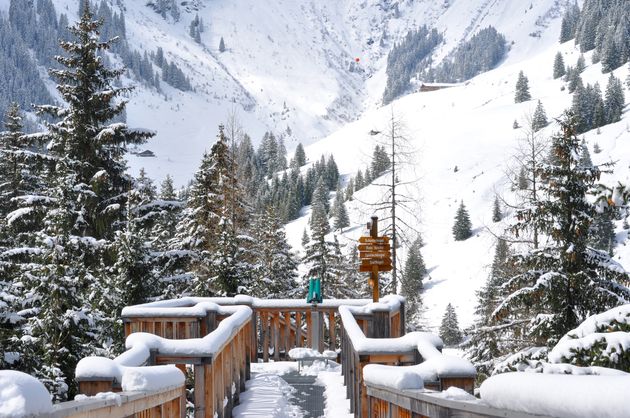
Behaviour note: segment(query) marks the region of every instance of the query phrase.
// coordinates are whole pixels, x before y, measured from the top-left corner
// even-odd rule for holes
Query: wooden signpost
[[[374,216],[368,226],[370,232],[370,236],[363,236],[359,238],[359,247],[361,264],[359,268],[359,272],[370,272],[370,277],[369,282],[373,290],[373,301],[378,303],[379,297],[379,285],[378,272],[392,271],[391,255],[389,241],[389,237],[385,236],[378,236],[378,217]]]

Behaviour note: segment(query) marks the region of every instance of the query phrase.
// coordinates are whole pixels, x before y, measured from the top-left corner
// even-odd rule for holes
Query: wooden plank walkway
[[[283,379],[291,386],[296,389],[292,402],[301,408],[304,412],[304,418],[320,418],[324,417],[324,408],[325,404],[324,393],[324,386],[316,385],[316,376],[308,376],[302,375],[297,372],[292,372],[279,376]]]

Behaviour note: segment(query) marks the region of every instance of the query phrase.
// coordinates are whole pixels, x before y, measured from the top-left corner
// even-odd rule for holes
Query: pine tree
[[[304,228],[302,236],[301,243],[303,248],[306,248],[307,244],[310,242],[310,238],[306,229],[307,228]]]
[[[252,279],[250,287],[250,294],[255,297],[266,298],[289,298],[295,296],[298,287],[296,282],[297,272],[297,263],[286,240],[286,236],[279,219],[273,214],[273,209],[269,208],[257,217],[252,226],[252,236],[253,240],[252,253],[254,255]]]
[[[330,258],[328,262],[328,271],[322,283],[323,289],[327,297],[341,299],[355,299],[359,297],[362,292],[358,286],[360,278],[357,272],[357,268],[342,251],[342,247],[339,243],[337,235],[333,235],[333,241],[329,243],[330,249]]]
[[[462,201],[457,211],[453,228],[453,235],[456,241],[466,240],[472,236],[472,225],[467,211]]]
[[[406,327],[408,331],[416,331],[422,324],[422,301],[421,292],[423,288],[423,279],[427,272],[421,252],[422,241],[419,235],[414,241],[410,247],[407,256],[403,273],[401,279],[401,287],[400,294],[406,299],[405,310]]]
[[[567,69],[567,75],[566,77],[568,81],[568,86],[567,88],[569,93],[574,93],[574,92],[578,86],[583,86],[583,82],[579,72],[578,73],[575,69],[571,68],[571,70]]]
[[[68,188],[66,184],[75,184],[77,174],[70,167],[70,159],[61,157],[56,163],[56,176],[51,193],[56,203],[54,209],[48,212],[44,221],[45,229],[37,233],[37,240],[42,251],[35,264],[25,276],[26,298],[23,303],[32,313],[26,319],[25,329],[29,338],[38,343],[26,348],[27,362],[35,366],[34,370],[28,370],[43,382],[56,401],[66,400],[76,392],[72,377],[78,360],[92,353],[95,348],[89,349],[96,343],[88,333],[95,319],[90,309],[88,299],[81,294],[81,290],[97,282],[93,280],[93,272],[87,267],[89,259],[85,256],[93,252],[93,248],[86,249],[87,241],[72,239],[69,232],[77,214],[76,198],[78,194],[74,189]]]
[[[311,239],[306,248],[306,254],[303,261],[310,265],[308,273],[308,277],[319,277],[324,283],[324,278],[328,276],[328,266],[331,256],[330,242],[326,241],[326,236],[330,231],[330,225],[328,221],[327,211],[322,200],[313,198],[313,202],[310,221]],[[320,178],[317,188],[322,190],[323,186],[323,182]]]
[[[353,195],[355,188],[354,178],[353,180],[352,176],[348,181],[348,182],[345,189],[344,196],[345,200],[348,201],[352,201],[353,199]]]
[[[225,52],[226,48],[225,43],[223,37],[220,38],[219,47],[219,52],[221,53]]]
[[[532,119],[532,128],[537,131],[547,126],[548,122],[546,114],[542,104],[539,99]]]
[[[378,177],[382,175],[386,171],[390,168],[391,162],[389,156],[386,151],[384,146],[376,145],[374,149],[371,164],[371,172],[374,177]]]
[[[316,184],[312,197],[312,205],[314,211],[316,205],[320,205],[324,212],[324,215],[327,217],[330,212],[329,193],[323,177],[320,177]]]
[[[445,314],[443,316],[440,328],[440,337],[443,341],[446,346],[455,346],[461,343],[463,338],[461,330],[460,330],[456,313],[454,307],[449,303],[446,308]]]
[[[575,2],[565,10],[561,24],[560,42],[563,43],[568,41],[574,38],[580,16],[580,10],[576,2]]]
[[[586,145],[583,140],[581,147],[581,151],[580,158],[578,162],[578,166],[582,168],[588,168],[593,167],[593,163],[590,154]]]
[[[529,92],[528,79],[524,74],[522,70],[519,73],[518,78],[516,83],[515,98],[515,103],[519,103],[527,101],[531,99],[531,96]]]
[[[503,216],[501,210],[499,201],[498,196],[495,196],[493,207],[492,221],[494,222],[498,222],[502,220]]]
[[[477,304],[475,310],[476,319],[471,332],[471,337],[465,346],[471,360],[476,366],[480,374],[488,376],[494,368],[495,361],[504,353],[510,351],[511,343],[509,338],[502,338],[505,336],[500,326],[494,326],[492,314],[496,305],[501,302],[502,291],[501,287],[514,273],[513,267],[510,263],[510,254],[508,244],[504,239],[498,238],[495,248],[495,254],[489,275],[484,286],[476,292]]]
[[[332,210],[332,214],[334,217],[334,229],[343,231],[343,228],[349,227],[350,223],[346,208],[345,207],[344,194],[339,187],[335,195],[335,199],[334,204]]]
[[[623,91],[623,87],[620,79],[616,78],[612,72],[609,77],[604,100],[604,104],[606,119],[606,123],[613,123],[621,120],[621,116],[625,103],[625,97]]]
[[[130,130],[125,123],[112,123],[113,119],[123,113],[126,102],[118,100],[131,89],[116,87],[116,79],[125,71],[107,69],[100,55],[111,47],[111,41],[99,39],[99,29],[103,23],[94,20],[89,4],[85,1],[79,22],[68,29],[73,38],[60,44],[66,55],[55,57],[61,66],[49,72],[59,83],[57,89],[65,102],[65,106],[49,105],[38,106],[38,111],[52,116],[55,122],[47,124],[48,132],[36,136],[48,142],[48,182],[44,196],[28,200],[36,206],[46,199],[52,206],[45,216],[42,229],[34,231],[37,250],[31,252],[30,268],[26,274],[25,293],[31,295],[23,304],[30,314],[23,329],[39,342],[30,354],[37,372],[57,399],[64,399],[77,391],[71,378],[77,359],[97,352],[111,343],[102,325],[107,322],[108,313],[101,308],[105,301],[100,290],[108,278],[101,266],[111,261],[104,249],[124,224],[127,193],[131,183],[124,158],[128,144],[139,144],[154,135],[146,130]],[[37,219],[39,207],[26,205],[31,214]]]
[[[361,170],[359,169],[355,177],[355,191],[361,190],[365,185],[363,174]]]
[[[236,180],[234,165],[222,125],[219,128],[218,140],[212,147],[209,153],[204,154],[200,167],[195,176],[182,220],[178,225],[177,238],[183,250],[187,250],[190,266],[194,276],[190,287],[195,295],[201,296],[218,295],[235,295],[240,286],[245,286],[248,279],[248,266],[244,261],[246,257],[243,240],[247,240],[245,233],[246,227],[246,206],[242,191]]]
[[[33,150],[34,141],[33,136],[23,134],[23,124],[19,106],[12,102],[7,111],[4,124],[6,131],[0,132],[0,247],[32,243],[32,232],[41,228],[41,219],[46,210],[45,203],[49,200],[44,196],[37,197],[45,188],[45,163],[49,158],[44,154],[39,153]],[[25,214],[19,209],[25,206],[31,207]],[[33,205],[32,201],[38,201],[41,205]],[[40,214],[33,217],[33,212]]]
[[[576,63],[575,70],[578,73],[582,73],[586,67],[584,55],[582,54],[581,53]]]
[[[501,287],[506,291],[493,314],[496,321],[520,337],[520,348],[536,345],[553,346],[560,337],[591,315],[630,300],[630,292],[624,285],[628,279],[623,269],[602,252],[594,251],[587,247],[588,231],[592,221],[594,206],[585,198],[601,174],[597,167],[583,168],[578,165],[580,144],[576,134],[576,121],[573,115],[566,113],[560,121],[561,133],[553,137],[552,150],[556,160],[554,164],[541,167],[542,188],[546,197],[530,207],[520,210],[516,217],[520,221],[512,229],[517,234],[534,222],[539,230],[550,238],[550,242],[542,247],[514,257],[514,261],[521,272],[510,279]]]
[[[295,149],[294,156],[291,161],[291,166],[294,167],[300,167],[306,164],[306,156],[303,145],[299,142]]]
[[[553,70],[553,78],[556,79],[560,78],[566,74],[564,60],[561,53],[559,52],[558,52],[555,57],[554,61]]]

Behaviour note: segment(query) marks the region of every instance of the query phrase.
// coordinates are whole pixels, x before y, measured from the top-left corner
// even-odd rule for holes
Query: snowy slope
[[[511,156],[515,153],[517,139],[524,134],[511,126],[514,120],[522,121],[526,115],[533,112],[538,98],[544,104],[548,117],[556,117],[572,103],[568,91],[561,91],[562,81],[551,79],[553,60],[557,51],[562,51],[567,65],[574,65],[580,55],[571,41],[562,45],[552,43],[530,57],[508,61],[499,68],[475,78],[464,85],[434,92],[412,94],[392,103],[394,114],[406,124],[408,137],[414,142],[417,153],[414,165],[401,173],[403,180],[418,178],[415,194],[420,206],[418,226],[427,245],[421,250],[431,278],[425,281],[424,301],[429,324],[437,329],[447,304],[453,302],[463,327],[472,324],[476,290],[484,284],[494,252],[495,235],[500,235],[509,220],[496,224],[491,221],[494,193],[510,198],[505,174]],[[367,112],[364,117],[306,149],[308,158],[314,162],[321,154],[333,153],[343,175],[350,176],[367,166],[376,138],[369,135],[369,130],[385,130],[392,111],[390,106]],[[618,181],[628,183],[630,176],[629,160],[630,150],[629,115],[627,110],[621,122],[603,127],[599,136],[594,130],[584,135],[595,163],[617,161],[614,174],[603,176],[602,181],[611,186]],[[364,231],[364,225],[372,213],[370,208],[360,203],[374,201],[383,191],[374,185],[355,194],[356,200],[347,204],[353,225],[344,235],[346,242],[353,243]],[[451,231],[459,201],[464,201],[473,222],[474,237],[462,242],[455,242]],[[514,105],[514,85],[520,69],[528,76],[533,100]],[[604,89],[608,76],[601,73],[601,65],[588,65],[582,76],[585,84],[598,81]],[[287,231],[295,248],[300,248],[300,238],[308,220],[306,216],[288,225]],[[630,265],[630,250],[624,244],[617,247],[616,258],[628,269]],[[616,76],[625,81],[629,71],[625,66],[615,71]],[[557,129],[554,123],[541,132],[548,137]],[[619,228],[618,242],[626,241],[626,233]],[[595,142],[603,149],[598,155],[593,152]],[[630,97],[630,93],[625,86],[626,102]],[[585,61],[591,62],[588,53]]]
[[[114,10],[124,9],[129,43],[133,49],[151,52],[161,45],[167,59],[175,62],[191,79],[195,92],[182,93],[162,83],[164,96],[139,85],[131,99],[128,114],[130,125],[155,129],[159,134],[145,147],[155,152],[156,158],[130,157],[130,166],[135,174],[142,166],[159,181],[169,172],[180,186],[191,178],[203,152],[215,138],[218,124],[227,120],[230,113],[235,113],[244,129],[257,144],[265,130],[272,130],[279,134],[291,132],[285,139],[290,150],[299,142],[313,143],[370,110],[379,107],[385,83],[386,56],[390,48],[411,29],[423,24],[436,27],[445,34],[445,42],[436,57],[444,56],[460,42],[492,23],[514,43],[507,62],[516,59],[556,39],[555,20],[561,0],[532,0],[526,8],[520,0],[446,0],[441,2],[396,0],[270,0],[263,2],[252,0],[197,0],[198,10],[181,6],[181,20],[165,19],[148,7],[145,0],[108,0]],[[58,12],[68,14],[71,21],[77,18],[77,0],[53,0]],[[197,13],[204,21],[200,45],[189,36],[189,25]],[[218,47],[220,37],[225,39],[227,50],[220,54]],[[9,1],[1,1],[0,11],[6,13]],[[539,32],[540,38],[528,35]]]

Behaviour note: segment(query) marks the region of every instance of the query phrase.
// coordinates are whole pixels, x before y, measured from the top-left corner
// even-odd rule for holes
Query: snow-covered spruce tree
[[[223,126],[219,126],[218,140],[212,147],[210,153],[205,153],[199,169],[195,174],[187,202],[187,207],[181,221],[178,225],[177,238],[181,250],[185,251],[189,261],[189,267],[193,274],[189,289],[195,296],[226,295],[235,295],[241,286],[246,286],[248,280],[247,249],[249,238],[246,234],[247,224],[246,205],[242,191],[233,173],[237,171],[232,169],[233,160],[224,133]]]
[[[566,112],[559,121],[561,132],[552,138],[552,152],[555,157],[555,164],[549,164],[540,168],[542,198],[527,208],[519,210],[517,214],[518,223],[511,229],[517,236],[533,224],[537,225],[538,231],[550,238],[547,244],[514,257],[515,266],[522,272],[509,279],[503,286],[503,300],[492,313],[496,323],[512,330],[514,337],[518,336],[521,348],[555,344],[559,338],[590,315],[630,301],[627,273],[605,253],[587,247],[588,230],[592,222],[594,207],[587,199],[587,195],[599,178],[600,172],[597,167],[583,168],[578,162],[580,145],[576,132],[576,119],[570,112]]]
[[[576,0],[565,11],[561,24],[560,42],[563,43],[568,41],[574,38],[576,32],[580,17],[580,10]]]
[[[328,277],[326,281],[326,288],[322,290],[327,297],[342,299],[355,299],[361,296],[364,285],[355,265],[342,251],[343,247],[339,242],[336,233],[331,244],[331,258],[329,262]]]
[[[582,140],[581,146],[581,150],[580,157],[578,163],[580,167],[586,168],[593,167],[593,163],[589,152],[585,142],[583,141]]]
[[[498,222],[502,220],[503,216],[500,205],[498,196],[495,196],[494,202],[493,204],[492,221],[494,222]]]
[[[130,184],[124,159],[127,144],[142,143],[153,134],[146,131],[132,131],[125,124],[110,122],[124,110],[125,102],[118,99],[130,89],[114,87],[123,70],[112,70],[105,67],[99,53],[110,48],[110,41],[100,41],[98,31],[101,23],[93,20],[89,5],[85,2],[80,21],[69,29],[73,40],[60,42],[65,55],[57,57],[61,68],[50,70],[51,76],[59,81],[57,88],[66,104],[62,106],[42,105],[37,110],[53,117],[47,132],[36,137],[48,141],[47,186],[41,198],[29,198],[22,211],[23,217],[37,216],[37,209],[43,199],[51,203],[42,229],[34,232],[37,248],[29,252],[30,269],[24,273],[25,310],[29,313],[23,329],[29,341],[38,341],[31,353],[34,372],[40,373],[58,400],[75,391],[71,378],[77,359],[94,353],[111,343],[100,324],[108,315],[102,308],[103,301],[98,295],[98,289],[106,280],[106,273],[100,266],[108,263],[107,244],[125,221],[126,193]]]
[[[459,327],[457,316],[454,308],[450,302],[447,306],[444,314],[442,320],[439,333],[440,337],[443,341],[446,346],[455,346],[461,343],[463,338],[462,333]]]
[[[457,211],[453,228],[453,236],[456,241],[466,240],[472,236],[472,226],[469,215],[462,200]]]
[[[86,292],[93,292],[95,284],[100,282],[93,276],[97,269],[93,267],[95,263],[90,258],[101,243],[90,237],[79,237],[70,233],[82,208],[77,203],[80,191],[67,185],[76,184],[77,173],[72,160],[61,157],[55,167],[56,176],[50,192],[56,204],[45,216],[45,229],[36,233],[41,250],[36,263],[24,276],[25,298],[23,302],[29,313],[23,328],[26,335],[24,353],[28,358],[25,363],[34,367],[28,373],[37,376],[52,394],[55,401],[62,401],[72,397],[77,391],[72,377],[78,360],[95,352],[98,342],[93,334],[96,330],[97,339],[103,335],[102,331],[94,329],[94,313],[90,305],[97,306],[100,301],[90,301]]]
[[[183,203],[177,198],[174,187],[172,178],[168,174],[161,184],[157,200],[149,204],[153,209],[156,218],[153,225],[151,233],[151,247],[158,250],[166,250],[171,242],[175,238],[177,224],[183,208]]]
[[[219,52],[224,53],[226,49],[225,43],[223,37],[220,38],[219,47]]]
[[[152,210],[148,209],[155,200],[155,191],[151,181],[145,177],[143,169],[132,190],[128,193],[127,210],[127,217],[124,228],[116,232],[110,248],[113,255],[113,264],[108,268],[114,285],[112,291],[120,294],[120,305],[114,307],[113,316],[118,318],[123,307],[147,302],[150,297],[159,294],[156,287],[149,258],[150,251],[149,247],[151,227],[148,222],[154,223],[159,214]]]
[[[465,348],[471,360],[475,364],[480,375],[487,376],[493,371],[495,362],[502,354],[511,350],[512,341],[509,337],[509,329],[505,330],[500,326],[494,326],[492,314],[494,309],[501,301],[502,292],[501,287],[505,281],[514,275],[514,269],[510,261],[510,251],[506,240],[499,238],[496,243],[493,261],[489,275],[484,286],[476,292],[477,302],[475,310],[475,321],[473,327],[469,330],[470,338],[465,344]]]
[[[11,104],[8,109],[4,124],[6,131],[0,132],[0,354],[2,367],[16,369],[30,373],[37,368],[36,357],[29,354],[32,347],[28,329],[24,330],[24,320],[29,311],[25,309],[25,293],[29,291],[24,287],[24,276],[33,269],[33,258],[41,252],[34,232],[43,229],[43,220],[53,201],[45,187],[47,168],[51,161],[50,157],[30,147],[35,136],[24,135],[22,131],[22,118],[17,104]]]
[[[630,351],[627,346],[627,336],[630,332],[630,305],[626,304],[588,318],[580,325],[567,333],[549,353],[549,361],[553,363],[566,363],[581,367],[587,367],[598,366],[630,372]]]
[[[124,157],[128,145],[142,143],[155,134],[145,130],[130,130],[125,123],[111,123],[113,119],[124,111],[127,102],[121,98],[130,91],[130,87],[115,87],[116,80],[124,73],[124,69],[110,69],[105,67],[99,54],[112,46],[113,41],[99,41],[99,32],[102,22],[94,20],[89,5],[86,1],[79,22],[68,29],[74,38],[70,41],[62,41],[61,46],[67,55],[55,58],[63,68],[50,70],[51,76],[59,82],[57,89],[67,106],[42,105],[37,107],[39,112],[47,114],[61,121],[48,124],[48,149],[53,156],[63,156],[69,158],[69,167],[77,171],[76,184],[83,185],[81,216],[73,232],[79,235],[110,239],[124,218],[125,192],[131,187],[131,179],[125,174],[126,164]]]
[[[566,72],[565,67],[564,60],[561,53],[559,51],[554,58],[553,73],[553,78],[556,79],[560,78],[565,75]]]
[[[540,100],[539,99],[532,118],[532,128],[537,131],[547,126],[548,122],[545,110]]]
[[[306,245],[310,242],[310,238],[308,234],[308,232],[306,228],[304,228],[301,240],[302,247],[306,249]]]
[[[614,76],[611,71],[605,93],[604,102],[606,123],[613,123],[621,120],[621,116],[625,103],[625,99],[621,80]]]
[[[319,205],[323,211],[326,217],[330,212],[329,193],[323,176],[319,176],[321,177],[318,179],[313,192],[311,204],[315,207],[315,205]]]
[[[326,236],[330,231],[330,226],[325,205],[327,201],[327,197],[320,193],[314,193],[312,205],[311,216],[309,223],[311,234],[310,242],[308,242],[305,249],[306,253],[303,261],[309,265],[308,277],[319,277],[324,284],[324,279],[328,273],[328,263],[331,256],[330,242],[326,242]],[[320,189],[324,190],[323,181],[320,177],[316,190]]]
[[[32,232],[41,229],[41,221],[46,211],[46,206],[50,200],[40,194],[45,190],[45,171],[50,160],[48,156],[38,152],[33,149],[37,135],[26,135],[22,132],[23,124],[19,106],[14,102],[8,108],[4,123],[5,131],[0,132],[0,249],[17,248],[21,246],[32,246],[34,238]],[[22,210],[25,206],[29,209]]]
[[[374,177],[378,177],[390,168],[391,162],[388,154],[385,147],[377,144],[374,149],[371,164],[371,171]]]
[[[279,220],[270,207],[262,213],[258,215],[252,225],[252,254],[254,258],[252,278],[249,288],[251,296],[263,298],[290,298],[295,296],[298,288],[296,281],[297,275],[297,262],[286,240],[285,233]]]
[[[531,99],[531,96],[529,91],[528,78],[524,74],[522,70],[519,73],[515,88],[515,103],[519,103],[527,101]]]
[[[306,164],[306,155],[302,143],[298,143],[296,147],[293,159],[291,161],[291,166],[300,167]]]
[[[306,246],[303,262],[308,266],[306,278],[321,278],[322,290],[325,297],[356,297],[356,289],[346,283],[346,278],[350,269],[354,269],[342,253],[336,235],[333,241],[326,240],[326,236],[330,231],[330,225],[325,211],[324,204],[321,198],[313,201],[310,223],[311,239]],[[324,183],[320,178],[318,183]]]
[[[347,211],[345,205],[344,194],[339,187],[336,193],[334,202],[332,210],[332,216],[334,216],[334,223],[333,225],[335,230],[343,231],[343,228],[349,227],[350,223]]]
[[[406,298],[405,307],[405,313],[406,327],[408,331],[418,330],[422,325],[423,321],[422,314],[422,297],[421,292],[423,288],[423,279],[427,272],[421,252],[422,240],[419,235],[409,248],[401,280],[400,295]]]

